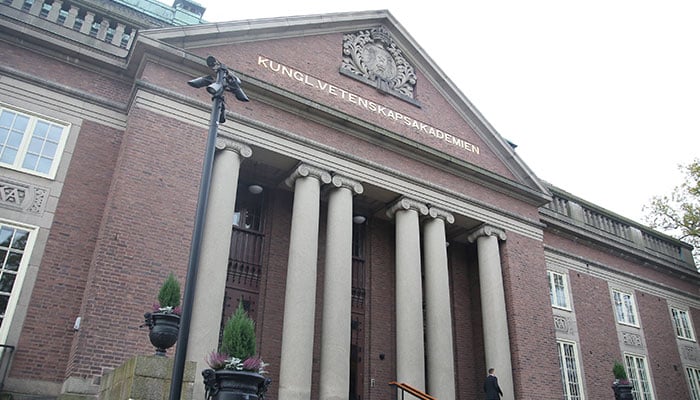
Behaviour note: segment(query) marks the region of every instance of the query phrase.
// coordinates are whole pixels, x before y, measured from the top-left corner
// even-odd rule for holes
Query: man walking
[[[485,380],[483,385],[484,391],[486,395],[486,400],[499,400],[503,393],[499,387],[497,378],[495,375],[495,369],[491,367],[488,371],[488,375]]]

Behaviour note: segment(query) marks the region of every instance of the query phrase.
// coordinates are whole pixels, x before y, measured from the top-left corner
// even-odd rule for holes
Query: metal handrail
[[[397,390],[401,389],[401,399],[403,400],[405,392],[407,392],[417,398],[421,400],[437,400],[437,398],[429,395],[409,385],[409,384],[392,381],[388,384],[397,388]]]

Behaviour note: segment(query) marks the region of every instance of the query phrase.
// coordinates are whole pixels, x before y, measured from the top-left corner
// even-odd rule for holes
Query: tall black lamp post
[[[169,400],[180,400],[192,311],[192,307],[194,300],[203,226],[205,218],[212,173],[216,139],[219,124],[225,122],[225,102],[224,95],[227,90],[233,92],[237,100],[246,102],[250,101],[241,88],[239,78],[223,64],[214,57],[209,55],[206,60],[207,65],[216,73],[215,77],[210,75],[197,78],[188,81],[189,85],[196,88],[206,87],[207,92],[212,95],[212,108],[199,192],[185,288],[178,340],[174,360]]]

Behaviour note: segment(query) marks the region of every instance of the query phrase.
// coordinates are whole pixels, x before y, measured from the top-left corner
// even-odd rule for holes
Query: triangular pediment
[[[302,111],[311,118],[328,122],[373,139],[377,144],[388,143],[414,157],[423,159],[447,169],[459,169],[464,176],[486,183],[499,191],[513,193],[533,204],[545,204],[549,199],[549,192],[513,150],[512,145],[497,132],[387,10],[225,22],[141,31],[141,43],[169,52],[168,48],[184,50],[189,61],[203,65],[207,55],[214,55],[242,78],[246,89],[277,103],[287,109]]]

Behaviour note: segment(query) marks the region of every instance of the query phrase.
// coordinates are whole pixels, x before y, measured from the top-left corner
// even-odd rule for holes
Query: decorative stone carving
[[[345,187],[349,189],[354,194],[363,194],[364,189],[361,183],[353,179],[343,176],[339,175],[335,175],[332,177],[331,184],[338,188]]]
[[[555,330],[566,333],[569,333],[569,326],[568,319],[564,317],[556,315],[554,315],[554,324]]]
[[[683,346],[682,351],[682,357],[687,360],[695,362],[699,359],[698,355],[698,351],[696,347],[692,346]]]
[[[484,236],[496,236],[499,240],[504,241],[506,240],[506,236],[504,230],[485,224],[480,227],[467,236],[467,240],[471,243],[475,242],[479,237]]]
[[[440,218],[450,224],[454,223],[455,219],[452,213],[449,212],[445,210],[433,207],[431,207],[430,206],[428,215],[433,218]]]
[[[428,215],[428,209],[427,205],[414,199],[403,197],[394,203],[387,209],[386,214],[389,218],[393,218],[396,212],[402,210],[413,210],[417,211],[421,215]]]
[[[0,178],[0,206],[11,209],[28,213],[39,214],[43,213],[48,197],[48,190],[29,184],[22,183]]]
[[[343,40],[343,58],[340,72],[346,75],[375,86],[378,90],[409,100],[414,100],[414,91],[417,80],[413,67],[405,58],[390,36],[388,31],[381,26],[375,28],[344,35]]]
[[[635,347],[643,347],[642,337],[638,334],[633,333],[629,332],[622,332],[622,339],[624,344]]]
[[[317,178],[322,184],[326,184],[331,183],[331,177],[330,173],[320,168],[307,164],[300,164],[294,171],[285,181],[285,183],[288,187],[293,188],[294,186],[294,182],[299,178],[311,176]]]
[[[236,141],[224,136],[219,135],[216,139],[215,144],[215,148],[218,150],[224,150],[233,151],[237,153],[244,158],[249,158],[252,154],[252,149],[247,145]]]

